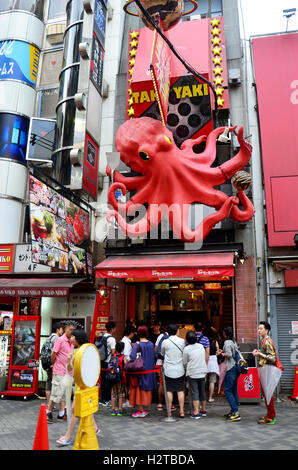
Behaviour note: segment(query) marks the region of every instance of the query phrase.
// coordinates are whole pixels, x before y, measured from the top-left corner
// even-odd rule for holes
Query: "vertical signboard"
[[[96,339],[102,335],[106,332],[105,324],[109,321],[110,313],[111,292],[111,288],[106,286],[98,286],[98,290],[97,292],[95,305],[93,318],[92,329],[90,337],[90,342],[96,344]]]
[[[252,46],[256,83],[262,152],[263,168],[266,200],[268,235],[268,246],[295,246],[294,237],[298,232],[297,200],[298,196],[298,146],[297,133],[298,111],[298,80],[297,65],[298,33],[289,33],[256,38],[252,38]]]
[[[95,33],[93,33],[92,53],[91,62],[90,78],[93,83],[100,94],[102,94],[103,67],[104,55],[104,50],[101,45]]]
[[[97,192],[98,170],[98,155],[99,147],[91,137],[86,133],[85,146],[84,160],[83,175],[83,189],[91,195],[95,200],[97,197]]]
[[[94,13],[94,30],[96,34],[102,45],[103,47],[105,43],[105,39],[106,19],[107,14],[106,5],[105,7],[101,0],[95,0]]]
[[[151,61],[150,66],[150,70],[156,94],[162,120],[165,126],[167,119],[168,107],[169,93],[170,89],[171,67],[171,56],[169,48],[167,44],[159,34],[158,35],[155,29],[153,39],[153,41]]]

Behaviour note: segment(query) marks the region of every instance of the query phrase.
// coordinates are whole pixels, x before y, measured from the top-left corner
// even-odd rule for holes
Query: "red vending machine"
[[[8,384],[8,390],[1,393],[1,398],[5,396],[19,396],[25,399],[29,396],[36,394],[38,390],[38,369],[30,367],[29,364],[39,360],[40,335],[41,317],[37,316],[16,316],[13,318],[10,361]]]

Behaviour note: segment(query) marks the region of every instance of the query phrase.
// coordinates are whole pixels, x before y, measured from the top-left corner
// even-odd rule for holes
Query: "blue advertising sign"
[[[8,40],[4,41],[0,41],[0,80],[3,79],[18,80],[35,87],[37,78],[40,53],[39,49],[32,45],[26,42],[15,40]]]
[[[106,18],[107,15],[106,8],[102,3],[101,0],[95,0],[94,17],[94,31],[96,34],[102,45],[103,47],[105,43]]]
[[[30,119],[22,116],[9,113],[0,113],[0,159],[3,158],[12,159],[24,163],[26,162],[26,152],[28,137],[29,127],[30,123]]]

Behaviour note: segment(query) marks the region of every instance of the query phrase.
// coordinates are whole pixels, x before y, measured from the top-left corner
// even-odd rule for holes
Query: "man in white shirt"
[[[164,360],[163,364],[166,383],[168,401],[170,410],[172,407],[173,397],[173,393],[177,392],[180,411],[179,417],[184,418],[184,376],[185,372],[183,362],[183,350],[185,346],[185,342],[184,339],[177,336],[178,326],[175,324],[169,324],[168,329],[169,338],[163,341],[161,349]]]
[[[120,341],[124,343],[124,354],[126,359],[128,360],[130,359],[130,355],[132,350],[131,341],[135,333],[135,328],[131,326],[127,326],[124,331],[123,336],[122,340]]]

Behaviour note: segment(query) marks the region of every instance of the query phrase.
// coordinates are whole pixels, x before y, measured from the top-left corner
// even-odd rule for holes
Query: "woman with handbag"
[[[154,371],[153,373],[140,373],[139,375],[133,374],[130,375],[130,389],[129,398],[130,406],[137,406],[137,411],[131,415],[136,418],[143,418],[147,416],[149,412],[144,409],[144,406],[150,406],[152,399],[152,390],[156,388],[156,375]],[[132,350],[130,357],[132,361],[136,361],[140,353],[143,360],[143,368],[142,372],[150,371],[155,369],[155,349],[153,343],[148,340],[149,333],[147,326],[139,326],[137,333],[140,341],[135,344]],[[128,361],[126,369],[129,373],[129,363]]]

